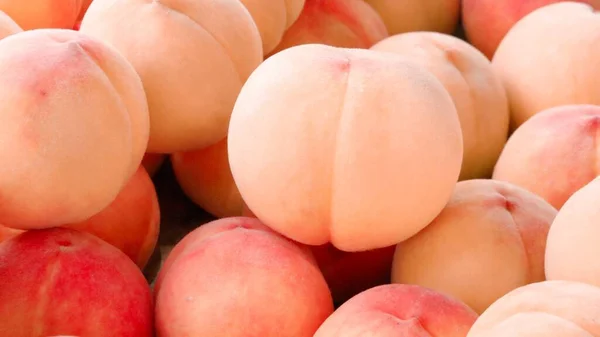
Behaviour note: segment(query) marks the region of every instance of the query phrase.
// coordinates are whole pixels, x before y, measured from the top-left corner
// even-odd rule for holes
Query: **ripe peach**
[[[269,230],[264,230],[251,223],[259,220],[249,218],[230,218],[215,221],[202,226],[190,234],[193,238],[181,241],[182,248],[178,252],[174,249],[165,264],[156,288],[156,330],[160,337],[181,336],[198,336],[259,337],[281,336],[283,330],[288,336],[311,337],[320,325],[333,312],[333,303],[326,283],[316,264],[305,251],[290,241]],[[233,220],[237,225],[231,226]]]
[[[284,33],[298,18],[305,4],[305,0],[240,0],[244,5],[252,16],[260,33],[262,40],[263,52],[265,55],[271,52],[280,42]]]
[[[591,337],[600,336],[600,324],[597,318],[600,313],[600,289],[596,287],[582,283],[566,281],[545,281],[524,286],[514,290],[501,298],[489,307],[479,318],[472,327],[467,337],[497,337],[514,336],[535,337],[539,336],[568,337]]]
[[[212,146],[194,151],[171,154],[171,161],[176,178],[185,194],[196,204],[216,217],[240,216],[242,212],[242,199],[233,179],[229,165],[227,149],[227,138]]]
[[[544,253],[547,233],[557,211],[541,198],[512,184],[490,180],[467,180],[457,184],[453,195],[445,208],[433,222],[416,235],[398,245],[394,258],[392,270],[392,283],[415,284],[434,289],[453,296],[463,301],[480,314],[493,302],[508,292],[523,285],[544,280]]]
[[[464,154],[460,180],[491,177],[494,166],[508,137],[509,117],[508,103],[504,87],[492,69],[490,63],[482,54],[469,44],[451,35],[429,32],[415,32],[395,35],[385,39],[373,46],[371,50],[394,53],[409,58],[423,66],[439,79],[451,95],[456,106],[463,133]]]
[[[550,280],[567,280],[578,281],[600,286],[600,263],[594,258],[600,250],[598,239],[600,232],[600,212],[598,205],[600,198],[600,177],[597,177],[572,195],[558,213],[549,232],[546,250],[546,277]]]
[[[478,317],[469,307],[457,300],[440,293],[419,286],[403,285],[382,285],[365,291],[357,295],[337,309],[335,313],[328,318],[313,337],[333,337],[366,336],[389,337],[395,336],[418,337],[432,337],[436,336],[453,337],[465,337],[467,333]]]
[[[390,34],[395,35],[401,33],[416,31],[435,31],[449,34],[454,32],[458,24],[460,13],[460,0],[430,0],[426,1],[420,0],[401,1],[395,0],[364,0],[369,4],[380,14],[383,19]]]
[[[1,243],[24,232],[23,230],[14,229],[12,228],[0,225],[0,243]]]
[[[511,130],[514,130],[535,114],[546,109],[566,104],[600,104],[600,64],[596,61],[600,53],[600,15],[589,5],[571,2],[561,2],[538,9],[526,16],[513,27],[503,40],[493,58],[492,64],[506,88],[511,111]]]
[[[594,159],[599,150],[597,148],[597,135],[600,124],[600,106],[586,105],[572,105],[557,107],[545,110],[535,115],[515,131],[508,141],[497,163],[492,177],[497,180],[507,181],[522,187],[542,197],[559,210],[571,195],[584,186],[598,175],[598,169]]]
[[[462,0],[462,18],[463,24],[468,41],[480,50],[491,60],[499,44],[513,26],[524,17],[534,11],[540,8],[554,3],[565,2],[565,0],[504,0],[500,1],[494,0]],[[600,0],[569,0],[572,2],[577,2],[590,4],[597,8],[600,8]]]
[[[3,38],[23,31],[19,25],[9,16],[0,10],[0,39],[4,39]]]
[[[108,206],[138,167],[143,155],[149,132],[148,113],[144,91],[140,79],[133,68],[117,51],[95,39],[72,30],[41,29],[15,34],[0,40],[0,88],[0,96],[4,109],[0,117],[0,151],[3,161],[11,164],[0,167],[0,224],[21,229],[52,227],[68,223],[83,221]]]
[[[119,336],[125,337],[152,336],[153,320],[151,290],[141,272],[129,258],[117,249],[92,235],[69,229],[55,228],[28,231],[0,244],[0,329],[0,335],[15,337],[70,335],[108,337]]]
[[[242,85],[251,72],[259,65],[263,58],[262,44],[258,30],[248,11],[238,0],[220,1],[187,1],[165,0],[160,1],[94,0],[90,6],[82,22],[80,31],[100,39],[116,47],[133,65],[141,77],[147,95],[150,112],[151,132],[147,151],[154,153],[168,153],[192,150],[214,144],[226,136],[230,114]],[[132,25],[132,22],[144,23]]]
[[[376,11],[362,0],[306,0],[304,8],[299,17],[285,33],[279,45],[273,50],[272,54],[291,47],[304,44],[324,44],[337,47],[354,48],[368,48],[389,35],[382,19]]]
[[[452,99],[441,83],[429,72],[396,56],[367,50],[338,48],[322,45],[302,45],[281,52],[264,61],[246,83],[235,105],[230,124],[228,151],[232,173],[243,199],[258,218],[271,228],[296,241],[310,245],[321,245],[331,241],[338,249],[346,251],[369,250],[393,245],[413,235],[427,225],[444,207],[458,178],[462,159],[462,138],[460,125]]]
[[[0,0],[0,10],[7,14],[21,27],[25,30],[30,30],[44,28],[64,28],[68,29],[72,28],[77,19],[83,5],[82,0],[29,0],[25,3],[15,0]]]
[[[155,175],[162,166],[167,156],[164,154],[146,153],[143,158],[141,163],[151,177]]]

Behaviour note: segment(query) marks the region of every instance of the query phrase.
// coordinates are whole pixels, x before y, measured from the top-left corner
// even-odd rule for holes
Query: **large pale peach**
[[[492,60],[492,65],[506,88],[511,111],[511,130],[515,129],[535,114],[546,109],[566,104],[600,104],[600,64],[596,61],[600,54],[600,15],[589,5],[572,2],[562,2],[543,7],[534,11],[518,22],[509,32],[499,46]]]
[[[311,245],[319,245],[330,242],[343,251],[369,250],[393,245],[413,235],[427,225],[441,210],[448,200],[459,175],[463,151],[461,130],[455,107],[449,94],[433,75],[417,65],[388,54],[358,49],[345,49],[322,45],[302,45],[285,50],[264,61],[246,83],[237,101],[231,119],[228,142],[229,159],[232,173],[243,199],[255,215],[268,226],[298,242]]]
[[[0,10],[0,39],[1,39],[10,35],[18,33],[23,31],[21,27],[9,16]]]
[[[83,5],[84,0],[29,0],[25,3],[17,0],[0,0],[0,11],[4,11],[7,14],[21,27],[26,30],[45,28],[64,28],[68,29],[72,28],[78,17]]]
[[[434,32],[414,32],[395,35],[385,39],[373,46],[371,50],[394,53],[409,58],[423,66],[439,79],[451,95],[456,106],[463,133],[464,151],[463,163],[460,176],[460,180],[491,177],[494,166],[508,137],[509,117],[508,103],[504,87],[492,69],[490,62],[476,49],[467,43],[453,36]]]
[[[356,336],[389,337],[405,336],[410,337],[465,337],[476,320],[478,315],[462,302],[438,292],[423,287],[407,285],[382,285],[365,291],[357,295],[341,306],[321,326],[314,337],[352,337]]]
[[[301,337],[312,337],[320,325],[333,311],[332,299],[323,276],[309,254],[297,245],[269,230],[263,230],[261,224],[255,224],[258,220],[250,218],[226,218],[204,225],[190,234],[193,238],[181,241],[182,249],[177,251],[173,250],[161,272],[160,282],[155,289],[157,334],[162,337],[179,336],[278,337],[285,335]],[[237,225],[231,226],[233,220]]]
[[[227,149],[227,139],[212,146],[203,149],[187,152],[171,154],[171,161],[176,178],[184,193],[196,204],[216,217],[223,217],[240,216],[242,212],[242,199],[233,179],[229,165]]]
[[[586,105],[572,105],[553,108],[540,112],[528,120],[513,133],[507,143],[494,169],[493,178],[497,180],[507,181],[520,186],[542,197],[559,210],[570,196],[600,174],[595,159],[599,151],[597,147],[600,122],[600,106]]]
[[[15,34],[0,40],[0,97],[4,110],[0,117],[0,152],[5,163],[0,169],[0,224],[22,229],[48,227],[85,220],[108,206],[137,169],[142,158],[149,131],[147,103],[140,79],[133,68],[116,50],[95,39],[72,30],[40,29]]]
[[[152,295],[149,286],[141,272],[131,260],[119,250],[90,234],[61,228],[28,231],[0,244],[0,335],[15,337],[66,335],[109,337],[151,337],[153,333]]]
[[[524,17],[534,11],[540,8],[548,5],[567,1],[565,0],[462,0],[462,20],[466,35],[470,43],[471,43],[480,50],[491,60],[499,44],[513,26]],[[590,4],[597,8],[600,8],[600,0],[569,0],[572,2],[577,2]]]
[[[380,14],[383,19],[390,34],[395,35],[401,33],[416,31],[433,31],[450,34],[454,32],[458,24],[460,13],[460,0],[427,0],[429,1],[417,0],[402,1],[394,0],[364,0],[368,3]]]
[[[515,288],[531,283],[544,280],[544,256],[547,233],[557,211],[541,198],[512,184],[490,180],[469,180],[458,183],[452,197],[445,208],[433,222],[416,235],[398,245],[394,258],[392,270],[392,282],[421,285],[449,294],[463,301],[477,312],[481,313],[496,300]]]
[[[368,48],[389,35],[382,19],[374,9],[362,0],[306,0],[304,8],[299,17],[285,33],[280,43],[272,53],[276,53],[293,46],[318,43],[337,47],[352,48]]]
[[[154,153],[168,153],[192,150],[214,144],[226,136],[230,114],[242,85],[253,70],[259,65],[263,58],[262,44],[259,32],[247,9],[238,0],[218,1],[188,1],[166,0],[161,1],[95,0],[90,6],[81,24],[80,31],[100,39],[116,47],[133,65],[139,74],[146,90],[150,112],[151,130],[147,151]]]
[[[305,4],[305,0],[240,0],[244,5],[252,16],[260,33],[262,40],[263,52],[265,55],[271,52],[280,42],[285,32],[298,18]]]
[[[598,206],[600,199],[600,176],[587,184],[571,196],[558,213],[549,232],[546,250],[546,259],[545,263],[547,280],[568,280],[584,282],[600,287],[600,264],[595,257],[600,251],[600,210]]]
[[[595,337],[600,336],[600,324],[597,318],[600,313],[600,288],[583,283],[568,281],[545,281],[524,286],[514,290],[501,298],[492,305],[477,320],[467,336],[472,337],[505,337],[509,336],[538,337]]]

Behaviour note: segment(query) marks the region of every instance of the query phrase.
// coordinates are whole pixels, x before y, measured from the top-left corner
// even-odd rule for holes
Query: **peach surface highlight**
[[[98,40],[74,31],[53,29],[41,29],[15,34],[0,40],[0,87],[4,88],[0,93],[4,108],[0,118],[0,151],[3,161],[12,164],[0,167],[0,224],[21,229],[43,228],[82,221],[99,212],[110,204],[138,167],[148,139],[148,112],[143,88],[140,79],[129,63],[116,51]]]
[[[417,286],[405,285],[382,285],[365,291],[355,296],[336,310],[321,326],[314,337],[342,337],[357,336],[390,337],[400,336],[413,337],[465,337],[478,316],[465,304],[455,299],[429,289]]]
[[[541,198],[523,189],[508,183],[489,180],[468,180],[457,184],[453,195],[448,204],[435,220],[419,233],[398,245],[394,258],[392,273],[392,282],[397,283],[421,285],[453,296],[463,301],[477,312],[481,313],[496,300],[511,290],[527,284],[544,280],[544,257],[547,233],[557,211]]]
[[[203,225],[189,234],[190,238],[184,238],[178,245],[182,245],[181,249],[175,248],[165,263],[155,289],[157,334],[162,337],[181,336],[280,337],[284,331],[287,336],[312,337],[320,325],[333,311],[332,299],[323,276],[307,251],[290,241],[263,227],[256,218],[226,218]]]
[[[509,182],[522,187],[542,197],[559,210],[571,195],[598,176],[598,168],[595,159],[600,150],[597,146],[600,121],[600,106],[586,105],[570,105],[548,109],[537,114],[526,122],[514,132],[508,141],[494,169],[493,179]]]
[[[498,300],[481,315],[470,330],[467,337],[504,337],[509,336],[542,337],[548,336],[557,337],[595,337],[600,336],[600,324],[597,318],[600,313],[600,288],[583,283],[568,281],[545,281],[524,286],[514,290]]]
[[[206,147],[219,141],[226,136],[230,114],[242,84],[263,59],[262,42],[257,28],[247,9],[238,0],[220,1],[186,1],[166,0],[162,1],[96,0],[89,6],[79,31],[102,40],[118,49],[132,64],[141,77],[147,96],[150,113],[151,131],[147,152],[158,153],[169,153]]]
[[[371,50],[392,53],[409,58],[433,73],[442,83],[451,95],[456,106],[463,133],[464,151],[460,180],[491,177],[494,166],[508,137],[509,117],[508,102],[504,87],[493,70],[489,61],[476,49],[467,43],[453,36],[434,32],[411,32],[392,36],[381,41],[372,47]]]
[[[254,214],[268,226],[288,237],[303,244],[318,245],[330,242],[343,251],[357,251],[387,247],[410,237],[427,225],[443,209],[451,194],[459,175],[463,152],[461,128],[452,99],[441,83],[429,72],[396,56],[367,50],[339,48],[321,45],[302,45],[283,51],[265,61],[247,81],[236,103],[231,119],[228,142],[229,160],[234,179],[244,200]]]
[[[511,112],[511,130],[513,131],[536,113],[553,107],[570,104],[600,104],[600,63],[595,62],[600,55],[600,15],[589,5],[573,2],[562,2],[540,8],[526,16],[513,27],[502,41],[492,60],[492,65],[506,88]]]
[[[136,265],[122,252],[92,235],[70,229],[57,228],[28,231],[0,244],[0,335],[16,337],[67,335],[110,337],[151,337],[153,333],[152,297],[149,285]]]

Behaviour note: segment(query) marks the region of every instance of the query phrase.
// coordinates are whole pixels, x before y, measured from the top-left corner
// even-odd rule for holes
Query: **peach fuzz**
[[[506,181],[522,187],[542,197],[559,210],[571,195],[598,176],[598,166],[594,159],[599,151],[597,147],[600,122],[600,106],[586,105],[569,105],[556,107],[540,112],[527,121],[512,134],[505,147],[494,169],[493,178],[497,180]]]
[[[299,17],[285,33],[280,43],[271,54],[271,55],[288,48],[299,45],[308,44],[323,44],[337,47],[352,48],[368,48],[389,35],[382,19],[374,9],[362,0],[306,0],[304,8]]]
[[[597,318],[600,313],[600,288],[583,283],[568,281],[545,281],[521,287],[507,294],[494,303],[474,324],[467,337],[489,337],[512,336],[540,337],[544,336],[563,337],[593,337],[600,336],[600,324]]]
[[[10,35],[12,35],[23,31],[19,25],[9,16],[0,10],[0,40]]]
[[[492,69],[490,62],[476,49],[467,43],[453,36],[434,32],[411,32],[392,36],[381,41],[372,47],[371,50],[392,53],[407,57],[423,66],[439,79],[451,95],[456,106],[463,133],[464,154],[460,180],[491,177],[494,166],[508,137],[509,117],[508,101],[504,87]]]
[[[463,303],[445,295],[423,287],[408,285],[382,285],[365,291],[354,297],[337,309],[321,326],[314,337],[343,337],[358,336],[391,337],[401,336],[412,337],[465,337],[470,328],[479,316]]]
[[[391,35],[415,31],[432,31],[450,34],[454,32],[459,22],[460,10],[460,0],[427,0],[429,1],[417,0],[402,1],[394,0],[364,0],[369,4],[380,14],[385,23],[388,30]]]
[[[523,18],[532,12],[545,6],[561,2],[566,2],[563,0],[462,0],[462,18],[463,24],[468,41],[480,50],[491,60],[495,52],[502,40],[514,25]],[[600,0],[571,0],[571,2],[586,3],[600,9]]]
[[[171,161],[175,176],[184,193],[196,204],[211,214],[220,218],[242,215],[242,199],[233,179],[229,165],[227,149],[227,138],[212,146],[206,148],[188,152],[171,154]]]
[[[511,113],[511,130],[514,130],[535,114],[546,109],[567,104],[600,104],[600,64],[596,61],[600,54],[600,15],[589,5],[572,2],[562,2],[543,7],[534,11],[518,22],[509,32],[499,46],[492,60],[492,65],[507,90]]]
[[[263,51],[265,55],[271,52],[280,42],[285,32],[298,18],[305,4],[305,0],[240,0],[244,5],[252,16],[261,35]]]
[[[0,152],[4,161],[11,164],[0,167],[0,224],[20,229],[42,228],[82,221],[99,212],[109,205],[139,166],[148,138],[148,115],[144,92],[140,79],[129,63],[116,51],[98,40],[72,30],[40,29],[15,34],[0,40],[0,87],[5,88],[0,94],[5,110],[0,116]]]
[[[68,29],[72,28],[76,21],[83,5],[83,0],[28,0],[25,5],[23,2],[15,0],[0,0],[0,10],[7,14],[21,27],[25,30],[30,30],[44,28],[63,28]]]
[[[598,239],[600,232],[600,212],[597,207],[600,200],[600,177],[597,177],[572,195],[558,213],[553,223],[548,236],[545,259],[546,277],[550,280],[567,280],[585,282],[600,287],[600,263],[594,258],[600,250]]]
[[[164,154],[146,153],[143,158],[141,164],[146,170],[151,177],[155,175],[163,165],[167,157],[168,156]]]
[[[416,235],[398,245],[394,258],[392,270],[392,282],[421,285],[453,296],[463,301],[477,312],[481,313],[496,300],[511,290],[527,284],[544,280],[544,256],[547,233],[557,211],[541,198],[521,188],[507,183],[490,180],[469,180],[457,183],[453,196],[445,208],[432,223]]]
[[[246,83],[239,96],[232,114],[228,139],[229,161],[234,179],[244,201],[256,216],[271,228],[296,241],[310,245],[321,245],[331,241],[336,248],[346,251],[358,251],[387,247],[410,237],[427,225],[445,205],[459,176],[463,153],[461,129],[452,99],[441,83],[430,73],[418,66],[392,55],[359,49],[345,49],[322,45],[302,45],[282,51],[263,62]]]
[[[332,299],[323,276],[309,254],[291,241],[268,230],[261,229],[262,225],[251,218],[226,218],[201,226],[177,245],[184,245],[178,252],[176,247],[166,261],[155,289],[156,307],[156,331],[160,337],[181,336],[209,336],[280,337],[283,330],[288,336],[311,337],[321,324],[333,311]]]
[[[152,336],[153,330],[152,296],[149,286],[141,272],[130,259],[119,250],[90,234],[62,228],[28,231],[0,244],[0,335],[15,337],[66,335],[109,337],[118,336],[127,337]]]
[[[202,148],[216,143],[225,137],[232,108],[245,80],[263,59],[262,43],[257,27],[247,9],[238,0],[220,1],[188,1],[166,0],[158,1],[94,0],[88,9],[80,27],[81,32],[102,40],[118,49],[133,65],[142,79],[148,100],[151,124],[149,141],[146,151],[153,153],[171,153]],[[143,25],[131,25],[131,22],[143,22]]]

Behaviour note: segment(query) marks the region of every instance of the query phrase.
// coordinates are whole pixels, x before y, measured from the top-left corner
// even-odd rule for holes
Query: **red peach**
[[[0,0],[0,11],[4,11],[7,14],[21,27],[25,30],[30,30],[44,28],[62,28],[69,29],[73,27],[80,13],[83,4],[83,0],[29,0],[25,3],[15,0]]]

